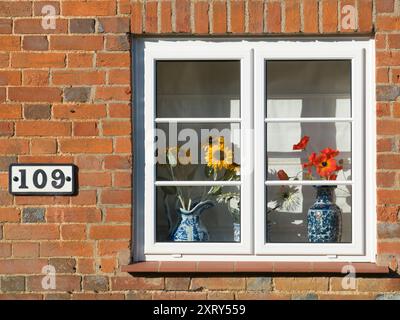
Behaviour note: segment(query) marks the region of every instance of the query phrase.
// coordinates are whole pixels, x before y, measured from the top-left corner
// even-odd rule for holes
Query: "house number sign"
[[[71,164],[11,164],[9,168],[9,192],[14,195],[73,195],[76,191],[76,167]]]

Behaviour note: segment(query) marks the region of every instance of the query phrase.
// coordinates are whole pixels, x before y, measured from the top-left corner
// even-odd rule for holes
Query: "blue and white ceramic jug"
[[[169,238],[173,241],[197,241],[201,242],[209,240],[209,235],[206,228],[200,220],[200,216],[203,211],[214,206],[214,203],[210,200],[197,203],[191,210],[185,210],[180,207],[177,211],[179,218],[178,224],[171,234]]]

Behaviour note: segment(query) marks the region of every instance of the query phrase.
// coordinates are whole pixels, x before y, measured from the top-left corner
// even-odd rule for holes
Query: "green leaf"
[[[221,193],[222,187],[220,186],[214,186],[210,189],[209,194],[212,195],[216,195]]]

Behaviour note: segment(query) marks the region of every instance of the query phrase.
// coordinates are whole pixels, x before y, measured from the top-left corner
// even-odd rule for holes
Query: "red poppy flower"
[[[300,142],[294,145],[293,146],[293,150],[304,150],[306,147],[309,141],[309,137],[307,136],[305,136],[301,138]]]
[[[343,168],[337,165],[336,159],[328,157],[325,153],[321,153],[317,158],[316,163],[316,168],[317,172],[320,176],[325,178],[329,180],[332,175],[337,171],[341,170]]]
[[[313,167],[316,163],[316,154],[314,151],[309,157],[309,162],[303,164],[303,168],[307,169],[309,173],[311,173],[312,165]]]
[[[333,158],[337,156],[338,154],[339,156],[339,152],[338,150],[334,150],[330,148],[326,148],[322,150],[321,149],[321,153],[326,154],[328,158]]]
[[[281,180],[289,180],[289,176],[287,174],[284,170],[279,170],[277,173],[278,178]]]

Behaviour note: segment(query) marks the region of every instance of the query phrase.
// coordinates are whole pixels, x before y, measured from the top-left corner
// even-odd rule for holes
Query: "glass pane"
[[[156,67],[157,83],[157,102],[156,111],[157,117],[177,118],[186,117],[221,117],[225,118],[236,117],[240,117],[240,61],[157,61]]]
[[[266,61],[267,87],[267,117],[272,118],[317,117],[351,117],[351,60],[331,61],[303,61]]]
[[[282,170],[286,173],[290,180],[296,179],[303,180],[351,180],[351,124],[343,122],[337,123],[289,123],[268,123],[266,135],[267,147],[267,179],[270,180],[288,179],[283,175],[279,176],[278,173]],[[309,137],[308,142],[303,139],[304,143],[300,143],[303,137]]]
[[[167,124],[157,124],[156,162],[157,180],[162,181],[217,181],[240,180],[240,124],[214,123],[205,124],[203,123],[171,123]]]
[[[216,186],[212,187],[208,186],[197,187],[156,187],[156,236],[157,242],[234,242],[240,242],[240,224],[241,220],[240,207],[240,188],[233,186]],[[196,216],[200,217],[196,221]]]
[[[351,186],[344,185],[325,187],[324,191],[322,187],[304,186],[269,186],[266,188],[267,196],[267,242],[278,243],[297,243],[322,242],[321,238],[327,242],[333,242],[350,243],[352,236],[352,228],[351,209],[352,205],[351,196]],[[312,206],[319,200],[318,206]],[[331,195],[330,200],[328,195]]]

